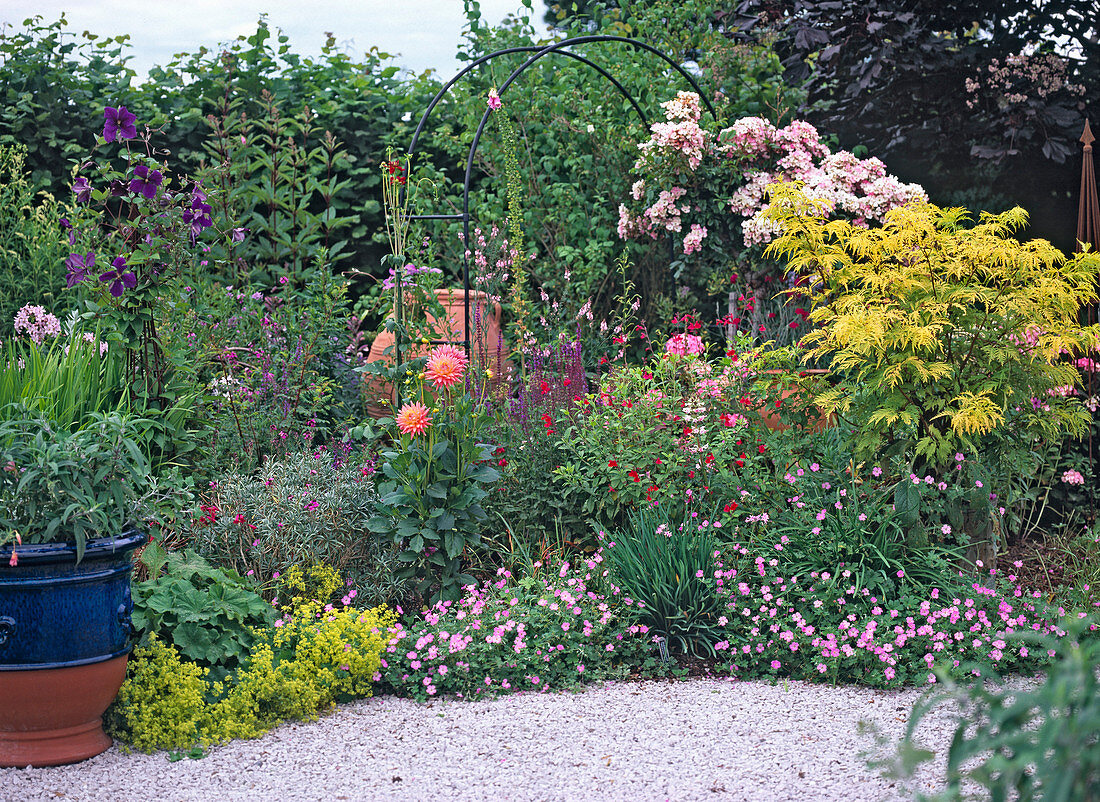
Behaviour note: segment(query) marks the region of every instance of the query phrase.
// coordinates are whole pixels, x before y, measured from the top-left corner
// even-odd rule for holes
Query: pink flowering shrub
[[[61,333],[60,323],[57,317],[45,310],[42,306],[27,304],[16,313],[14,320],[14,329],[17,334],[25,334],[36,344],[41,345],[47,337],[58,337]]]
[[[695,301],[728,291],[730,276],[741,292],[736,324],[765,339],[791,340],[804,325],[806,313],[791,314],[764,308],[782,287],[777,266],[761,260],[758,246],[767,244],[778,231],[777,224],[767,218],[769,186],[779,181],[802,181],[808,194],[824,201],[827,214],[862,225],[883,222],[885,213],[912,200],[928,199],[921,186],[900,182],[878,158],[861,159],[847,151],[832,152],[813,125],[798,119],[779,129],[763,117],[741,118],[719,131],[702,124],[699,96],[682,91],[664,105],[666,121],[652,124],[650,137],[639,145],[630,197],[620,203],[618,233],[621,239],[657,239],[672,235],[677,245],[676,273],[684,297],[695,291]]]
[[[714,247],[748,246],[770,242],[776,225],[766,219],[768,186],[778,181],[802,181],[810,195],[825,200],[828,212],[863,224],[883,221],[886,211],[914,200],[928,200],[925,191],[916,184],[906,184],[886,172],[885,165],[876,158],[860,159],[848,151],[832,153],[812,124],[797,119],[781,129],[761,117],[741,118],[715,135],[700,125],[699,97],[692,93],[680,92],[675,99],[662,104],[668,121],[651,125],[651,137],[640,145],[634,170],[641,178],[632,186],[631,203],[621,204],[619,234],[624,239],[685,232],[680,244],[684,254],[699,251],[711,228],[693,220],[710,222],[717,215],[721,224],[709,223],[725,236]],[[739,223],[741,237],[731,239],[727,233]],[[726,209],[713,208],[715,200]]]
[[[390,629],[393,639],[383,654],[380,677],[398,694],[422,700],[445,695],[470,698],[520,691],[544,692],[595,680],[624,676],[632,666],[639,665],[647,648],[645,627],[633,622],[629,611],[634,602],[605,580],[608,575],[600,552],[549,569],[535,561],[532,575],[521,579],[502,567],[494,581],[468,586],[458,600],[438,603],[421,616],[410,617]]]
[[[964,79],[963,85],[968,95],[966,106],[970,115],[986,118],[991,124],[989,130],[997,130],[1000,142],[994,145],[979,144],[972,147],[972,155],[985,159],[999,159],[1006,155],[1016,155],[1022,144],[1033,137],[1035,131],[1050,127],[1051,121],[1073,113],[1081,107],[1087,86],[1072,82],[1067,60],[1052,52],[1024,53],[1020,52],[1001,59],[993,58],[982,68]],[[1064,145],[1047,138],[1043,145],[1043,154],[1060,161],[1073,152]]]

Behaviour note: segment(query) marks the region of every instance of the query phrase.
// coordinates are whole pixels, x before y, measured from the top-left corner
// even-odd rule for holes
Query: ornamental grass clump
[[[122,385],[126,363],[120,349],[110,347],[97,333],[74,326],[63,334],[60,320],[40,306],[26,304],[15,314],[14,323],[17,336],[6,340],[0,348],[0,416],[9,419],[16,411],[10,404],[18,403],[38,411],[59,428],[74,432],[86,423],[90,413],[125,412]]]
[[[719,620],[723,607],[714,579],[713,562],[717,554],[716,539],[709,520],[690,517],[677,525],[668,515],[648,507],[631,512],[628,528],[617,532],[606,543],[607,562],[612,569],[612,577],[623,593],[637,601],[639,619],[653,636],[662,638],[679,652],[697,657],[716,654],[714,644],[723,640]]]

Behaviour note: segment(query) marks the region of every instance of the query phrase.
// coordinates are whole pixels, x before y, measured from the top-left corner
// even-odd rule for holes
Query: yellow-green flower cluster
[[[152,634],[147,644],[135,650],[129,660],[127,678],[114,702],[104,718],[107,733],[143,752],[151,752],[157,749],[176,749],[189,747],[200,740],[200,726],[208,707],[205,695],[208,690],[207,669],[188,661],[182,661],[174,646],[164,644]]]
[[[284,617],[269,631],[261,634],[246,667],[222,683],[208,683],[205,669],[181,660],[175,649],[155,641],[135,651],[127,679],[108,717],[112,734],[140,750],[177,749],[260,736],[286,719],[312,720],[341,700],[369,696],[381,665],[381,655],[391,640],[387,631],[397,617],[384,606],[367,611],[296,599],[293,616]]]

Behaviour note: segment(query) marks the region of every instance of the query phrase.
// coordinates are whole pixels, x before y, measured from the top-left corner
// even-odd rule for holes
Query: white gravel
[[[377,697],[342,706],[316,723],[286,723],[259,740],[235,742],[215,749],[202,760],[167,761],[165,754],[125,754],[116,747],[82,764],[48,769],[0,769],[0,799],[12,802],[31,800],[161,800],[230,802],[234,800],[595,800],[762,800],[841,800],[848,801],[913,799],[913,790],[935,790],[954,723],[949,710],[941,708],[922,722],[917,737],[938,759],[906,789],[869,771],[862,753],[875,749],[875,739],[859,729],[860,721],[871,723],[894,744],[902,737],[911,707],[921,690],[889,691],[793,682],[777,684],[695,679],[681,682],[612,683],[576,693],[522,694],[475,702],[439,701],[422,704],[392,697]]]

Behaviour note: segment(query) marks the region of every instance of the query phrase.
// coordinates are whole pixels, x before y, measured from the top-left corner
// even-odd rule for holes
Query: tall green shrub
[[[68,212],[68,208],[46,192],[36,193],[27,175],[27,149],[21,144],[0,144],[0,334],[7,337],[12,332],[14,314],[28,302],[56,311],[65,282],[65,259],[68,253],[64,239],[61,221]]]
[[[251,229],[233,252],[259,280],[268,280],[310,265],[320,246],[337,255],[336,244],[345,239],[346,267],[376,266],[384,247],[372,241],[372,233],[382,229],[378,167],[388,146],[406,147],[411,133],[411,118],[425,106],[439,84],[432,75],[402,76],[388,54],[373,49],[356,59],[338,48],[334,38],[327,39],[318,58],[301,57],[292,51],[288,38],[261,16],[255,31],[212,51],[202,47],[149,70],[149,80],[135,85],[136,72],[127,66],[128,36],[73,35],[63,15],[58,21],[28,20],[23,30],[0,29],[0,144],[25,144],[31,187],[68,198],[71,161],[86,151],[106,105],[124,106],[158,130],[156,137],[171,173],[193,175],[222,163],[219,135],[241,125],[240,114],[256,122],[255,137],[234,155],[239,195],[233,228]],[[278,158],[283,159],[274,184],[266,189],[258,176],[271,147],[260,134],[277,141]],[[221,277],[231,284],[242,266],[236,261],[217,263],[222,253],[215,253],[208,266],[212,273],[231,263]],[[342,149],[325,143],[325,131],[339,139]],[[277,122],[269,113],[278,109]]]
[[[150,116],[135,106],[136,93],[130,85],[135,72],[125,64],[128,35],[107,38],[84,32],[78,36],[69,30],[63,14],[58,21],[44,23],[41,15],[25,21],[21,30],[0,26],[0,145],[24,145],[27,149],[26,166],[34,190],[46,190],[58,198],[68,198],[69,164],[90,146],[96,123],[102,124],[103,107],[108,99],[116,101],[113,105],[125,105],[146,121]]]

